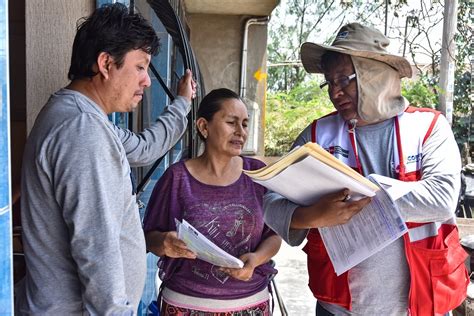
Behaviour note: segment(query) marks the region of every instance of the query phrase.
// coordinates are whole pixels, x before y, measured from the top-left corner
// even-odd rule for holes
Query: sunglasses
[[[321,90],[327,86],[330,88],[337,86],[342,89],[346,87],[350,84],[350,81],[357,77],[355,73],[348,76],[344,76],[337,78],[333,80],[326,80],[322,83],[320,85]]]

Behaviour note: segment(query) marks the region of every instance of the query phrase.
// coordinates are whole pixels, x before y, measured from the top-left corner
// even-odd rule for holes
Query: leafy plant
[[[402,81],[402,95],[406,97],[412,106],[418,107],[435,108],[438,102],[437,95],[433,88],[430,84],[426,83],[424,79],[422,78],[415,81]]]
[[[332,107],[326,96],[321,96],[323,101],[318,101],[319,91],[311,91],[311,100],[306,103],[302,102],[304,93],[298,91],[307,85],[311,86],[299,60],[299,50],[302,43],[308,41],[330,44],[336,31],[345,23],[355,21],[380,29],[384,26],[390,39],[403,44],[398,50],[399,55],[410,56],[417,71],[418,80],[404,82],[402,92],[414,106],[438,108],[440,91],[438,84],[439,79],[441,38],[439,28],[443,23],[444,1],[421,0],[417,6],[406,0],[395,0],[391,1],[375,0],[371,1],[363,0],[338,1],[318,0],[287,0],[285,6],[279,5],[270,23],[268,54],[269,58],[268,83],[268,102],[266,126],[266,152],[270,154],[285,152],[299,132],[321,111],[321,115],[330,111]],[[457,31],[455,36],[456,50],[452,127],[456,140],[460,146],[467,141],[472,145],[474,132],[470,129],[474,117],[472,106],[472,71],[469,67],[472,54],[472,0],[458,0],[457,21]],[[322,102],[327,105],[325,113],[324,106],[317,102]],[[390,15],[385,17],[386,8]],[[272,106],[278,113],[273,113]],[[298,115],[305,122],[300,122]],[[283,130],[277,131],[278,125]]]
[[[265,118],[265,156],[279,156],[288,152],[296,138],[303,129],[315,119],[333,111],[334,109],[327,95],[327,92],[320,89],[318,80],[311,80],[303,83],[296,86],[288,92],[277,92],[273,93],[269,92],[267,96],[267,106]]]

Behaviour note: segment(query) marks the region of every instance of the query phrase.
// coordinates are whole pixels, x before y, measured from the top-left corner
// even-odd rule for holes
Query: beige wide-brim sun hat
[[[332,51],[353,56],[376,60],[387,64],[397,70],[401,78],[406,77],[410,78],[412,75],[412,69],[408,61],[403,57],[389,54],[386,49],[390,42],[381,32],[373,28],[356,23],[350,23],[341,28],[331,46],[324,45],[308,42],[304,43],[301,47],[301,60],[305,70],[309,73],[323,73],[321,66],[321,57],[328,51]]]

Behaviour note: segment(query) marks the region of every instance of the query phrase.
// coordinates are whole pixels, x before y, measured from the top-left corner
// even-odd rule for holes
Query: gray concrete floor
[[[292,247],[283,242],[280,250],[274,258],[278,272],[275,278],[277,288],[285,304],[289,316],[298,316],[315,315],[315,310],[316,300],[313,296],[308,286],[308,277],[306,263],[306,255],[303,251],[301,246],[297,247]],[[277,303],[275,305],[274,316],[282,316]]]

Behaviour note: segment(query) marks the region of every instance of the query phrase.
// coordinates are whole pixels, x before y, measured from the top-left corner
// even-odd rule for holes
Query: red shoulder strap
[[[317,138],[316,131],[317,121],[321,119],[325,118],[329,116],[335,115],[339,112],[335,111],[334,111],[319,118],[314,120],[311,125],[311,142],[316,143]]]
[[[423,139],[423,145],[425,142],[431,134],[432,131],[436,123],[441,112],[433,109],[425,108],[419,108],[411,106],[408,106],[405,112],[409,113],[420,112],[429,112],[434,114],[433,120],[432,121]]]
[[[314,120],[311,125],[311,141],[312,143],[316,143],[316,130],[317,120]]]

